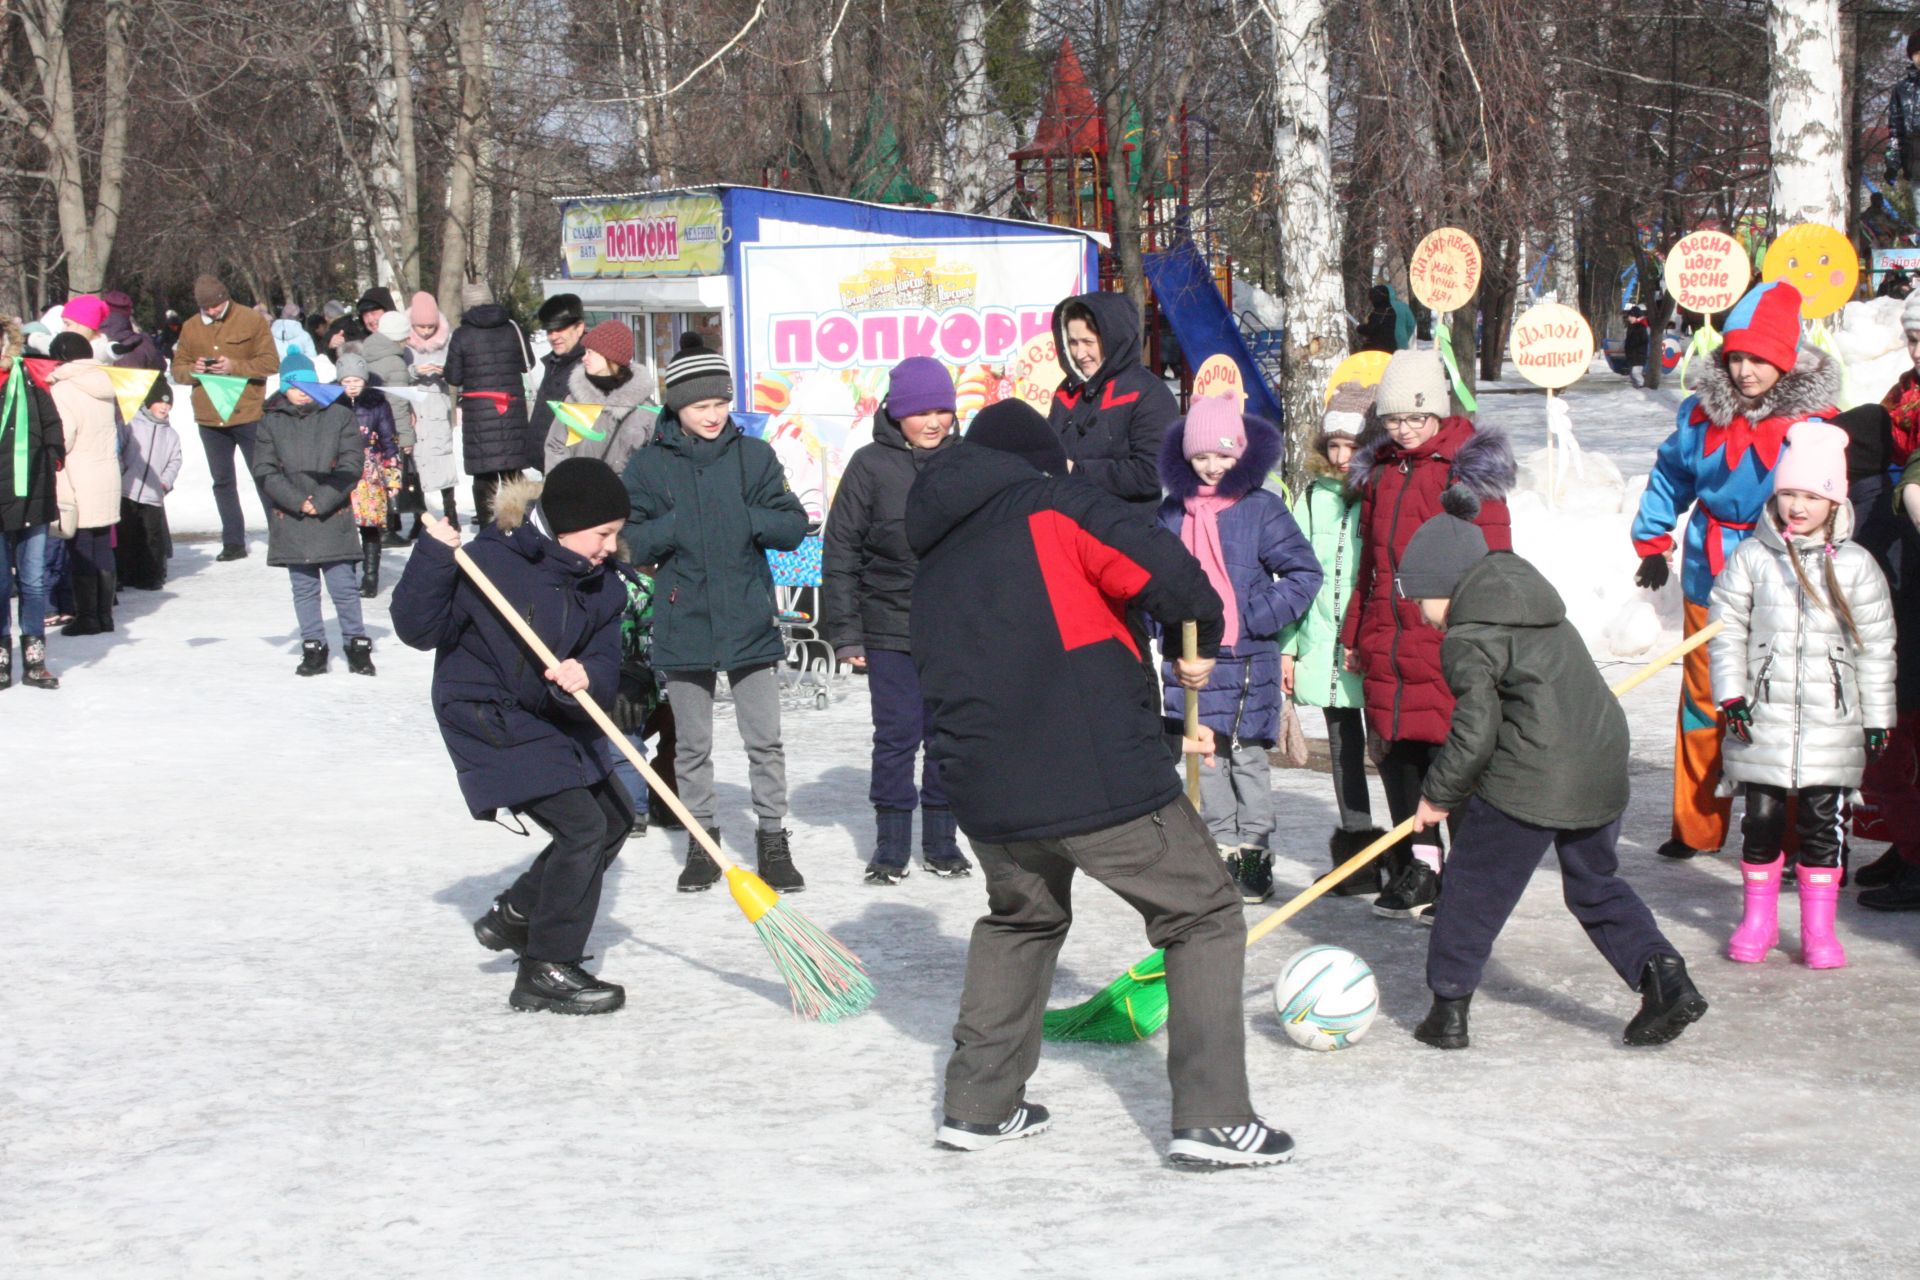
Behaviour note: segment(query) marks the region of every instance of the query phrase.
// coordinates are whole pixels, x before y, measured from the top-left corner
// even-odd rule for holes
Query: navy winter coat
[[[1129,503],[1144,520],[1151,520],[1160,500],[1159,451],[1170,424],[1179,416],[1178,403],[1163,381],[1140,364],[1141,315],[1136,304],[1123,294],[1099,292],[1069,298],[1056,307],[1053,324],[1059,360],[1066,374],[1051,403],[1049,419],[1073,465],[1074,475]],[[1078,302],[1094,314],[1104,359],[1091,378],[1083,380],[1069,359],[1064,316],[1067,307]]]
[[[488,304],[468,310],[450,339],[444,370],[445,381],[460,388],[464,469],[471,475],[541,467],[543,450],[530,433],[524,377],[534,362],[526,337],[501,304]]]
[[[601,734],[580,703],[544,678],[542,665],[458,567],[453,552],[434,538],[421,538],[393,595],[390,613],[396,634],[408,646],[436,651],[431,699],[465,799],[476,819],[491,820],[496,809],[516,809],[540,798],[603,781],[608,773],[597,744]],[[612,707],[618,689],[621,654],[620,619],[626,603],[626,590],[609,565],[597,566],[551,539],[534,503],[542,487],[536,481],[504,483],[496,496],[495,520],[463,547],[558,657],[578,659],[590,675],[588,695],[603,707]]]
[[[1324,574],[1311,546],[1279,495],[1261,487],[1283,448],[1278,428],[1250,416],[1246,421],[1248,448],[1216,488],[1237,501],[1218,516],[1223,551],[1236,600],[1240,631],[1236,645],[1221,647],[1214,672],[1199,698],[1202,723],[1233,742],[1277,742],[1282,701],[1278,636],[1308,611],[1320,588]],[[1177,537],[1182,536],[1186,517],[1184,503],[1200,486],[1199,478],[1183,455],[1183,424],[1178,421],[1168,433],[1160,458],[1161,480],[1169,494],[1160,509],[1160,523]],[[1178,721],[1184,716],[1184,695],[1169,660],[1162,663],[1166,716]],[[1179,653],[1177,629],[1163,642],[1169,659]]]
[[[959,438],[950,435],[932,451],[910,447],[897,421],[882,409],[873,420],[873,442],[856,451],[846,467],[829,512],[823,540],[823,616],[828,638],[834,648],[910,652],[909,606],[917,562],[906,538],[907,493],[922,469],[943,452],[957,446]]]

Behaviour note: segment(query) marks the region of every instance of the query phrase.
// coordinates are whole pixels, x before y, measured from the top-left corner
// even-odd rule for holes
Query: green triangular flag
[[[212,406],[223,423],[228,421],[247,385],[249,380],[243,376],[200,373],[193,375],[198,379]]]

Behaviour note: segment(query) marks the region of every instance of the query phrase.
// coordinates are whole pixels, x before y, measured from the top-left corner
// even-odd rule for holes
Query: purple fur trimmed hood
[[[1263,419],[1246,414],[1243,419],[1248,437],[1247,449],[1222,479],[1216,490],[1221,496],[1237,500],[1263,486],[1268,476],[1281,459],[1283,444],[1279,429]],[[1166,502],[1178,505],[1194,495],[1200,486],[1199,478],[1184,456],[1185,415],[1169,425],[1160,453],[1159,472],[1161,483],[1167,494]]]

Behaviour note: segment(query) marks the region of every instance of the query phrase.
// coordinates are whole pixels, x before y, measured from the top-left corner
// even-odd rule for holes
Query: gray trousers
[[[1332,773],[1341,830],[1350,833],[1366,831],[1373,825],[1366,771],[1366,732],[1362,708],[1325,708]]]
[[[1213,766],[1202,762],[1200,769],[1201,812],[1217,846],[1230,849],[1241,844],[1267,849],[1276,823],[1267,745],[1245,741],[1229,751],[1223,736]]]
[[[1239,897],[1201,819],[1183,797],[1155,813],[1087,835],[1004,845],[970,841],[986,879],[990,911],[973,927],[955,1043],[946,1071],[945,1112],[950,1118],[976,1124],[998,1124],[1012,1115],[1039,1060],[1044,1014],[1058,956],[1071,922],[1071,887],[1075,870],[1083,870],[1132,905],[1144,919],[1148,939],[1166,952],[1166,980],[1170,1004],[1168,1061],[1174,1128],[1233,1126],[1254,1120],[1245,1066],[1243,996],[1245,928]]]
[[[293,598],[303,641],[325,642],[327,638],[322,615],[321,588],[323,575],[328,594],[334,603],[343,641],[366,636],[354,562],[342,561],[321,565],[289,566]]]
[[[781,830],[788,811],[777,670],[769,664],[743,668],[728,673],[735,709],[736,722],[749,758],[749,780],[753,806],[762,830]],[[714,826],[713,720],[715,672],[666,672],[665,691],[672,709],[677,736],[675,762],[680,799],[703,826]]]

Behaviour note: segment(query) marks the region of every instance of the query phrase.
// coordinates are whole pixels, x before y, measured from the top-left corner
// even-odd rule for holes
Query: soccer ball
[[[1378,989],[1372,970],[1358,955],[1332,945],[1316,945],[1296,953],[1284,965],[1274,986],[1275,1007],[1283,1029],[1295,1044],[1321,1052],[1341,1049],[1360,1041],[1371,1025],[1379,1008]]]

